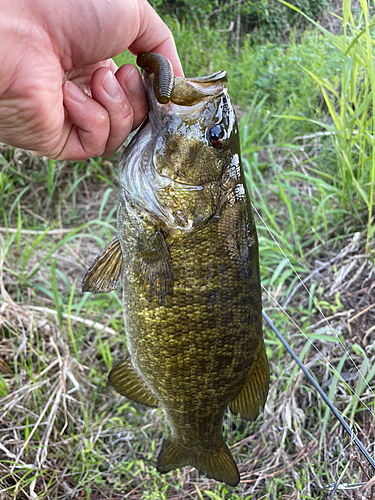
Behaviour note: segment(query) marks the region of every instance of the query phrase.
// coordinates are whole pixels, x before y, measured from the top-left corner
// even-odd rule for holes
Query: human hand
[[[124,65],[118,69],[111,58],[127,49],[136,54],[145,51],[158,52],[169,58],[177,76],[184,76],[171,32],[146,0],[97,0],[89,2],[82,0],[52,2],[48,0],[0,0],[0,30],[2,34],[2,42],[0,46],[0,141],[25,149],[33,150],[36,155],[45,155],[58,160],[83,160],[93,156],[108,156],[114,153],[133,129],[137,128],[147,114],[148,106],[140,75],[134,65]]]

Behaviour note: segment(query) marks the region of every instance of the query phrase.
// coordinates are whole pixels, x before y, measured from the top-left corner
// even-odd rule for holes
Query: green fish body
[[[127,358],[111,371],[109,381],[118,392],[133,400],[152,407],[162,405],[172,430],[158,457],[158,470],[162,473],[190,464],[214,479],[235,486],[239,481],[238,469],[222,437],[222,422],[226,408],[248,419],[255,420],[264,404],[268,393],[269,371],[262,334],[261,293],[257,235],[242,171],[236,118],[225,86],[226,76],[224,71],[204,78],[176,79],[170,103],[161,104],[155,99],[151,76],[146,70],[145,77],[150,108],[149,117],[127,147],[119,164],[118,239],[111,243],[90,267],[83,280],[84,291],[108,291],[123,282],[123,308],[128,351]]]

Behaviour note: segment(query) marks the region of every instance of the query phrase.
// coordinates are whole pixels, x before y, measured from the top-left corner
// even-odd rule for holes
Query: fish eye
[[[217,148],[221,147],[223,143],[224,131],[222,127],[218,125],[213,125],[208,129],[207,134],[208,140],[211,145],[216,148]]]

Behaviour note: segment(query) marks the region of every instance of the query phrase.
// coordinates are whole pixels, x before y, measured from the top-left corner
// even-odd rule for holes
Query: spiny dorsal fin
[[[240,478],[238,469],[226,444],[222,441],[219,447],[213,450],[199,451],[184,446],[171,436],[164,444],[158,458],[157,470],[161,473],[166,473],[177,468],[187,465],[193,466],[210,478],[223,482],[231,486],[236,486],[239,482]]]
[[[151,392],[135,370],[131,362],[129,354],[126,359],[119,363],[110,373],[108,378],[110,383],[116,391],[127,398],[150,407],[158,407],[159,403],[158,399]]]
[[[120,243],[118,238],[115,238],[96,258],[86,272],[81,281],[82,287],[82,292],[87,292],[98,293],[102,292],[107,293],[115,289],[121,284],[123,268],[123,258]]]
[[[233,414],[240,414],[242,418],[246,418],[254,421],[258,416],[261,408],[262,410],[267,398],[270,378],[269,369],[264,343],[261,341],[258,358],[251,367],[246,384],[245,385],[237,397],[232,401],[228,405]]]

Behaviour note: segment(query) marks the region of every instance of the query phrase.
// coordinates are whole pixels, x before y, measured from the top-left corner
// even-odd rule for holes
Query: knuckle
[[[109,130],[109,118],[107,113],[103,110],[99,108],[100,109],[97,109],[93,116],[94,120],[94,124],[95,128],[98,128],[103,129],[108,128]]]
[[[128,102],[125,99],[121,101],[121,102],[118,109],[118,112],[120,119],[124,120],[128,120],[132,118],[132,109]]]

